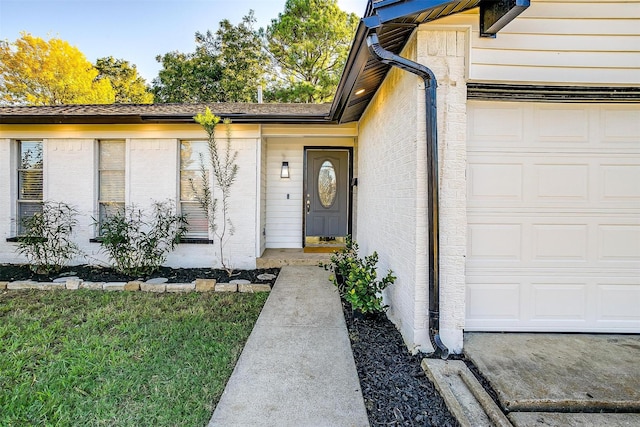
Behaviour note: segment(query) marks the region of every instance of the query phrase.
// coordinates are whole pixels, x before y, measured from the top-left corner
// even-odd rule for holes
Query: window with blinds
[[[43,194],[43,145],[42,141],[18,141],[19,151],[18,186],[17,215],[17,227],[18,235],[24,234],[24,220],[29,217],[37,213],[42,212]]]
[[[180,205],[181,213],[186,215],[188,223],[188,230],[184,238],[199,239],[209,239],[208,219],[206,213],[197,200],[195,189],[201,194],[202,187],[201,158],[204,160],[206,166],[208,158],[207,141],[181,141],[180,148]]]
[[[98,143],[99,148],[98,152],[99,160],[98,174],[99,186],[98,203],[99,219],[100,229],[104,220],[107,216],[124,209],[125,205],[125,150],[126,146],[124,140],[100,140]]]

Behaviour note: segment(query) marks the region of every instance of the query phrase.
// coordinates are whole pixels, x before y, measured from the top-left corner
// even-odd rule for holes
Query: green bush
[[[330,278],[338,289],[341,296],[344,296],[345,288],[345,281],[348,275],[352,263],[358,256],[357,254],[359,249],[357,243],[348,235],[345,242],[345,247],[333,253],[330,259],[330,263],[321,263],[320,266],[333,273]]]
[[[389,306],[383,305],[382,291],[395,282],[395,277],[390,269],[382,280],[377,279],[376,265],[378,260],[378,255],[376,251],[371,255],[367,256],[363,259],[357,258],[351,261],[345,283],[344,299],[351,304],[353,310],[364,314],[371,313],[378,313],[386,311]]]
[[[381,280],[377,280],[377,272],[376,265],[378,261],[377,251],[363,259],[358,256],[359,247],[356,242],[352,240],[351,236],[347,236],[345,247],[331,255],[330,263],[320,265],[333,273],[331,279],[338,290],[342,298],[349,302],[353,310],[364,314],[384,312],[389,306],[383,305],[382,291],[395,282],[396,278],[390,269]]]
[[[113,267],[120,272],[128,275],[143,276],[149,275],[158,269],[166,259],[168,253],[174,249],[186,232],[187,222],[184,215],[177,215],[170,200],[163,202],[154,202],[152,214],[148,215],[142,210],[132,206],[108,215],[101,222],[94,220],[95,225],[99,227],[100,243],[102,248],[111,259]]]
[[[71,259],[82,254],[79,248],[71,239],[74,228],[77,224],[77,210],[68,204],[61,202],[45,201],[42,206],[42,211],[23,219],[22,223],[26,232],[18,238],[17,252],[27,257],[31,270],[40,274],[49,274],[58,271],[68,264]]]

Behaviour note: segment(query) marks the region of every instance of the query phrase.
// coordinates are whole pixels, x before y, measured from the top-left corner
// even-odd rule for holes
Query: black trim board
[[[529,85],[498,84],[490,83],[472,83],[467,83],[467,99],[474,100],[532,101],[545,102],[597,102],[620,103],[640,103],[640,87],[605,87],[571,86]]]

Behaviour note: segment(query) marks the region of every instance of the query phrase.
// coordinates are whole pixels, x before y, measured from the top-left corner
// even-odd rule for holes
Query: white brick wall
[[[386,303],[390,305],[389,316],[399,328],[409,348],[429,346],[425,321],[428,311],[427,287],[426,204],[422,195],[426,194],[426,186],[424,130],[424,91],[418,89],[422,82],[418,77],[397,69],[392,69],[387,78],[367,109],[360,123],[360,133],[358,141],[358,206],[356,239],[360,246],[362,256],[378,251],[380,274],[391,268],[398,279],[385,294]],[[413,60],[416,56],[415,37],[406,47],[402,55]]]
[[[418,62],[429,66],[435,74],[438,81],[437,97],[438,121],[440,193],[440,331],[441,337],[450,350],[457,352],[462,350],[465,313],[465,267],[466,245],[466,129],[467,123],[466,108],[465,59],[467,50],[468,28],[455,28],[431,31],[425,26],[418,30]]]
[[[69,203],[78,209],[79,214],[75,240],[88,255],[87,259],[77,259],[74,263],[101,263],[107,261],[98,244],[88,242],[95,237],[92,217],[96,217],[97,191],[96,146],[99,139],[114,138],[127,140],[126,202],[147,209],[154,200],[160,201],[171,199],[175,202],[178,196],[178,145],[181,138],[190,139],[207,137],[201,128],[193,126],[189,128],[163,131],[152,129],[148,137],[140,137],[140,129],[121,129],[117,126],[101,127],[88,126],[75,128],[73,132],[65,132],[64,128],[52,127],[40,133],[20,130],[12,131],[10,127],[3,128],[3,134],[9,137],[0,141],[0,262],[25,262],[15,251],[15,243],[6,242],[6,237],[13,237],[15,231],[12,222],[15,211],[16,162],[12,159],[18,155],[11,147],[14,140],[22,138],[35,138],[44,140],[44,199]],[[258,205],[257,196],[258,177],[257,148],[261,138],[250,137],[250,129],[241,126],[232,140],[232,148],[238,151],[239,174],[231,190],[231,217],[237,232],[226,242],[225,255],[231,260],[228,264],[234,268],[246,269],[255,268]],[[166,265],[177,267],[220,267],[218,245],[182,244],[168,258]],[[74,134],[74,138],[54,138],[62,133]],[[225,143],[223,135],[220,142]]]
[[[364,255],[377,250],[380,255],[380,274],[389,267],[398,276],[397,282],[384,294],[390,307],[389,316],[397,325],[410,349],[431,350],[428,336],[427,190],[425,106],[424,84],[418,76],[393,68],[361,120],[358,147],[358,231],[356,238]],[[452,29],[432,32],[420,30],[407,45],[401,55],[431,67],[438,80],[438,122],[440,177],[441,307],[441,337],[451,351],[461,352],[464,321],[464,266],[466,243],[466,103],[465,68],[466,30]]]
[[[16,174],[12,171],[15,171],[17,154],[10,139],[9,138],[0,139],[0,262],[17,262],[18,258],[15,254],[14,250],[15,244],[7,243],[6,238],[11,237],[14,233],[14,224],[15,208],[16,204],[14,192]]]

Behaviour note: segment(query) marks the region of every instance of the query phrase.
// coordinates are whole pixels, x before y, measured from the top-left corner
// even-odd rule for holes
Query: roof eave
[[[155,123],[161,124],[176,123],[194,123],[193,114],[187,115],[84,115],[80,116],[72,115],[0,115],[0,125],[9,124],[132,124]],[[272,115],[222,114],[222,118],[229,118],[233,123],[252,124],[338,124],[325,115],[304,116],[300,115]]]
[[[370,33],[375,32],[381,35],[380,39],[384,40],[383,33],[392,34],[388,43],[382,43],[383,47],[399,54],[409,39],[414,28],[421,24],[479,6],[480,10],[482,36],[491,37],[516,17],[529,6],[531,0],[508,0],[501,2],[483,0],[435,1],[429,0],[370,0],[365,15],[360,21],[354,39],[330,112],[331,119],[340,123],[358,120],[379,88],[387,74],[389,66],[379,64],[375,68],[370,65],[375,62],[369,53],[366,44],[366,38]],[[366,90],[359,96],[354,93],[361,88]],[[394,31],[401,35],[393,35]]]

